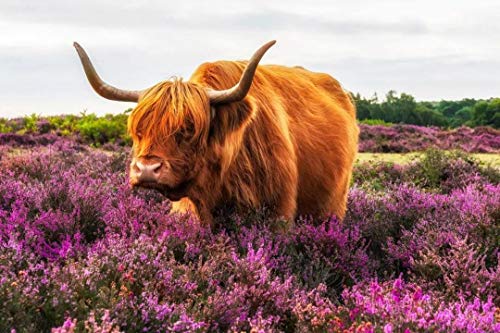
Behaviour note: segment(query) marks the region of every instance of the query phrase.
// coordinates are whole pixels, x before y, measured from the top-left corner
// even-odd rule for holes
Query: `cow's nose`
[[[160,174],[160,170],[162,165],[162,163],[149,164],[144,164],[139,161],[137,161],[135,165],[134,171],[138,181],[141,182],[155,182],[157,181]]]

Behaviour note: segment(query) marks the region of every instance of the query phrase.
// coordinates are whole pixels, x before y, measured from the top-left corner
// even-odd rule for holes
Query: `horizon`
[[[134,103],[120,102],[116,102],[122,104],[131,104],[132,106],[124,109],[120,111],[108,112],[91,112],[85,109],[79,112],[71,113],[46,113],[42,114],[34,112],[32,113],[19,115],[9,116],[5,116],[1,115],[0,118],[8,119],[12,119],[28,117],[34,115],[38,117],[54,117],[70,115],[81,116],[84,114],[89,115],[94,114],[100,117],[108,115],[112,115],[125,114],[132,110],[136,104]],[[486,101],[498,98],[493,96],[488,98],[483,98],[477,99],[465,97],[459,100],[447,100],[443,99],[439,100],[420,100],[414,99],[418,103],[438,103],[444,101],[458,101],[468,99],[472,99],[478,101]],[[388,92],[383,94],[383,98],[380,96],[378,96],[378,103],[382,103],[386,100],[385,97]],[[362,98],[369,99],[375,97],[375,93],[370,96],[361,95]],[[397,95],[399,96],[404,93],[407,94],[409,93],[396,91]],[[355,92],[352,93],[356,94]]]
[[[206,61],[248,59],[258,47],[269,40],[276,39],[277,43],[262,60],[262,64],[300,65],[310,70],[328,73],[338,80],[345,89],[369,98],[375,94],[381,97],[391,90],[412,95],[418,101],[460,100],[465,98],[486,99],[498,97],[500,89],[500,45],[492,38],[500,32],[500,21],[495,19],[495,12],[500,11],[500,3],[489,0],[481,2],[445,0],[437,3],[426,0],[415,4],[402,4],[394,0],[385,0],[375,4],[367,1],[346,2],[315,1],[316,6],[295,1],[269,3],[264,1],[238,2],[213,1],[208,4],[189,2],[170,4],[159,1],[146,2],[138,0],[117,6],[113,1],[88,1],[84,3],[67,3],[61,0],[30,3],[8,0],[0,2],[0,27],[15,34],[0,36],[0,65],[4,74],[0,78],[0,97],[3,101],[0,111],[0,117],[13,118],[31,114],[46,115],[78,114],[85,110],[98,115],[121,113],[136,104],[108,101],[97,95],[87,82],[72,43],[77,40],[85,48],[103,79],[121,88],[141,89],[174,76],[188,78],[198,65]]]
[[[101,117],[111,114],[111,115],[124,114],[130,112],[134,107],[135,103],[116,102],[122,104],[131,104],[132,106],[124,109],[120,111],[106,112],[91,112],[84,109],[79,112],[69,113],[50,113],[50,112],[42,114],[36,112],[11,116],[6,116],[0,115],[0,118],[8,119],[12,119],[28,117],[34,115],[41,118],[46,117],[54,117],[71,115],[80,116],[84,114],[89,115],[94,114]],[[443,99],[439,100],[420,100],[414,99],[418,103],[438,103],[444,101],[450,102],[463,100],[466,99],[472,99],[478,101],[487,101],[499,97],[492,97],[475,99],[471,98],[465,97],[459,100],[447,100]],[[381,103],[385,101],[385,95],[389,92],[383,93],[383,99],[378,95],[378,103]],[[362,98],[369,99],[376,96],[373,93],[371,96],[367,96],[361,95]],[[396,91],[396,92],[399,97],[402,93],[409,94],[403,91]]]

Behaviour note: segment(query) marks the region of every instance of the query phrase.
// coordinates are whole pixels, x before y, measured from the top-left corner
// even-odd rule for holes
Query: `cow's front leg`
[[[172,201],[172,207],[170,212],[173,213],[185,214],[186,213],[191,213],[199,217],[198,211],[196,207],[192,201],[189,198],[185,197],[178,201]]]
[[[200,221],[203,225],[208,226],[213,229],[214,223],[214,219],[212,214],[212,210],[208,203],[202,200],[194,200],[194,203],[193,203],[196,207]]]
[[[195,201],[198,203],[193,202],[193,201],[186,197],[178,201],[172,202],[172,206],[171,213],[178,213],[183,214],[190,213],[196,216],[200,221],[204,225],[213,226],[213,217],[209,208],[207,208],[205,204],[202,202]]]

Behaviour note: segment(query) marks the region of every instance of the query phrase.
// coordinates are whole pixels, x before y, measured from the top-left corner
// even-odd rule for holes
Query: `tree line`
[[[352,96],[357,108],[357,116],[360,121],[370,123],[376,122],[412,124],[416,125],[425,126],[454,127],[467,126],[473,127],[478,126],[491,126],[495,128],[500,128],[500,98],[493,98],[486,100],[479,100],[467,98],[457,101],[450,101],[444,100],[437,102],[431,102],[427,101],[417,102],[414,97],[409,94],[403,93],[399,94],[395,91],[391,90],[385,96],[385,100],[380,100],[376,94],[370,98],[362,97],[359,93]]]

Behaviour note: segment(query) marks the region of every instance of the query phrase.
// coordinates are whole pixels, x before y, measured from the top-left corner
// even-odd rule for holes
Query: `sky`
[[[33,113],[42,115],[77,114],[83,111],[100,114],[121,112],[135,104],[105,100],[96,94],[87,82],[72,43],[77,40],[87,51],[98,71],[105,81],[124,89],[142,89],[175,76],[187,79],[201,63],[209,61],[248,59],[258,47],[269,40],[276,39],[278,43],[270,49],[262,60],[262,64],[300,65],[310,70],[327,73],[339,80],[345,89],[370,97],[376,92],[380,98],[391,89],[412,94],[418,100],[430,100],[499,97],[500,91],[500,0],[467,1],[459,0],[379,0],[261,1],[216,0],[204,1],[131,0],[127,1],[92,0],[80,1],[54,0],[0,0],[0,117],[15,117]]]

